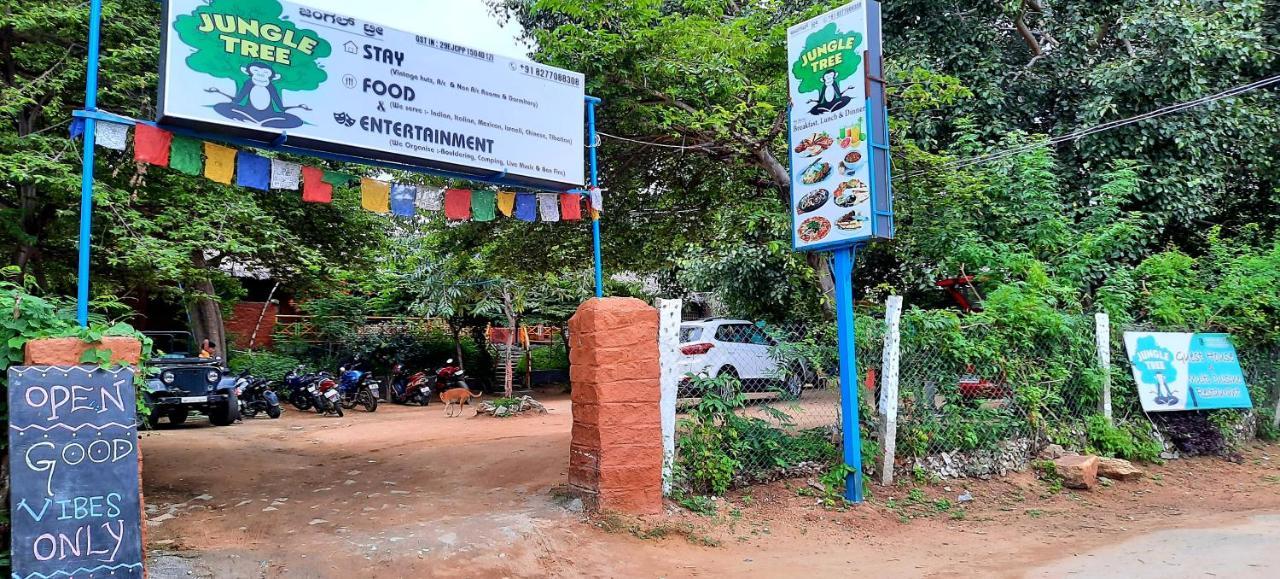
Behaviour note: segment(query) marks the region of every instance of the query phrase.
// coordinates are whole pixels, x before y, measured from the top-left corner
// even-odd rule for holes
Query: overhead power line
[[[1199,98],[1167,106],[1126,118],[1107,122],[1074,131],[1042,141],[1027,144],[974,157],[952,161],[939,166],[895,176],[895,180],[923,175],[932,172],[949,169],[957,169],[993,161],[1033,150],[1076,140],[1091,135],[1118,128],[1146,120],[1181,112],[1197,107],[1250,92],[1280,82],[1280,75],[1276,75]],[[680,150],[708,150],[714,146],[710,144],[688,145],[679,145],[652,142],[609,134],[598,130],[597,135],[635,144]]]
[[[1076,140],[1094,134],[1125,126],[1146,120],[1181,112],[1220,100],[1236,96],[1280,82],[1280,74],[1199,98],[1167,106],[1134,116],[1081,129],[1042,141],[1023,145],[974,157],[949,162],[935,167],[906,174],[905,177],[912,177],[947,169],[957,169],[1001,159],[1040,148]]]

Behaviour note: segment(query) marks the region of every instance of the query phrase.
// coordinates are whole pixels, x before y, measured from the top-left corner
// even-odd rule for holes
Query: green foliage
[[[569,370],[568,352],[563,340],[557,339],[555,343],[547,347],[535,347],[529,351],[529,357],[532,361],[532,370],[536,371],[549,370]],[[515,371],[519,374],[524,373],[529,365],[529,361],[522,357],[516,365]]]
[[[677,499],[678,504],[690,511],[697,514],[705,516],[711,516],[716,514],[716,506],[715,502],[712,498],[702,495],[697,495],[685,496],[681,495]]]
[[[1150,427],[1144,429],[1142,423],[1123,423],[1118,426],[1111,426],[1100,414],[1086,418],[1087,451],[1105,456],[1139,461],[1156,462],[1160,460],[1161,444],[1150,436]]]
[[[774,408],[773,418],[782,422],[781,428],[763,419],[739,415],[746,402],[736,378],[726,375],[715,378],[691,377],[693,388],[703,393],[699,402],[688,410],[686,417],[679,421],[675,469],[677,482],[691,493],[722,495],[738,480],[760,480],[781,469],[804,462],[832,463],[838,458],[837,449],[823,429],[788,432],[789,417]]]
[[[235,372],[248,371],[252,376],[271,379],[279,379],[300,364],[300,359],[291,356],[265,351],[252,351],[240,353],[233,353],[228,362],[230,369]]]

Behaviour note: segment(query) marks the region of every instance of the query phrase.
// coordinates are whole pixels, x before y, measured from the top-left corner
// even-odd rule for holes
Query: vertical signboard
[[[818,250],[849,246],[876,237],[892,237],[892,215],[888,171],[887,120],[884,108],[883,81],[880,75],[879,12],[876,0],[859,0],[787,29],[789,95],[791,100],[789,133],[794,247],[799,250]]]
[[[9,368],[9,442],[12,578],[93,577],[143,577],[134,373],[127,367],[107,371],[94,366],[53,367],[31,366]]]
[[[474,174],[504,174],[511,180],[546,187],[578,187],[584,185],[584,77],[579,73],[506,57],[291,2],[272,0],[165,0],[159,117],[160,123],[270,140],[284,134],[291,145]],[[395,22],[396,13],[388,9],[385,20]]]
[[[1124,340],[1142,407],[1146,412],[1235,408],[1251,408],[1252,404],[1236,351],[1228,334],[1203,333],[1124,332]]]

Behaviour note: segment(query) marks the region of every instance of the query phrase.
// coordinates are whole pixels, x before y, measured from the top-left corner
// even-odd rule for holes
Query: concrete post
[[[903,300],[901,296],[890,296],[887,301],[885,318],[887,327],[884,339],[881,381],[881,397],[878,405],[881,419],[881,438],[883,450],[883,461],[881,471],[881,484],[887,486],[893,484],[896,449],[896,424],[898,409],[900,346],[900,320]]]
[[[663,446],[662,488],[664,497],[670,494],[675,450],[675,429],[679,376],[677,365],[680,358],[679,346],[680,340],[680,324],[682,301],[678,299],[673,300],[659,299],[658,303],[659,313],[659,351],[661,374],[661,391],[660,410]]]
[[[1098,312],[1095,316],[1095,325],[1096,345],[1099,369],[1102,377],[1102,385],[1101,412],[1108,423],[1114,426],[1111,395],[1112,385],[1110,355],[1110,330],[1108,313]]]
[[[593,298],[584,303],[570,320],[572,401],[573,420],[569,473],[570,486],[582,493],[593,508],[632,514],[653,514],[662,512],[663,443],[660,410],[661,390],[658,339],[659,317],[656,309],[635,298]]]

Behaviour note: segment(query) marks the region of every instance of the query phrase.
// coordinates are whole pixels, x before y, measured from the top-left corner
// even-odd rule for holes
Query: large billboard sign
[[[579,73],[497,55],[298,4],[273,0],[166,0],[159,123],[271,140],[284,133],[290,145],[474,174],[506,173],[508,178],[540,186],[582,186],[584,177],[584,77]]]
[[[859,0],[787,29],[788,70],[790,105],[791,210],[793,217],[793,244],[797,250],[820,250],[852,245],[876,237],[892,237],[892,218],[888,172],[887,120],[885,116],[880,65],[879,6],[877,0]]]
[[[1251,408],[1252,404],[1238,357],[1228,334],[1199,333],[1124,332],[1124,341],[1142,406],[1146,412],[1238,408]]]

